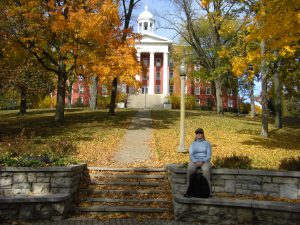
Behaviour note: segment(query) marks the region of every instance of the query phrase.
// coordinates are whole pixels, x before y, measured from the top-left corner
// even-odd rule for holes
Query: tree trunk
[[[97,109],[97,105],[98,89],[98,76],[94,76],[90,79],[92,79],[92,83],[90,89],[90,102],[89,100],[90,109],[95,110]]]
[[[282,85],[279,78],[279,69],[280,65],[278,60],[275,64],[275,71],[273,79],[274,89],[274,94],[275,102],[274,100],[275,108],[275,127],[280,129],[281,127],[282,129],[282,102],[281,95]]]
[[[216,104],[217,113],[219,114],[223,114],[224,112],[223,113],[223,108],[222,91],[222,79],[220,74],[215,80],[216,94],[216,100],[217,106]]]
[[[115,77],[112,83],[112,88],[111,99],[110,104],[109,115],[111,116],[115,116],[115,107],[116,101],[117,91],[117,87],[118,79],[119,78]]]
[[[72,108],[72,91],[73,81],[72,83],[69,79],[68,88],[68,107],[69,109]]]
[[[20,109],[20,115],[25,115],[26,113],[26,88],[22,87],[21,88],[20,92],[21,96]]]
[[[55,117],[55,122],[56,122],[62,125],[64,122],[64,111],[65,103],[66,85],[66,77],[65,64],[61,60],[59,67],[58,77],[57,96],[57,103]]]
[[[255,104],[254,89],[254,82],[252,81],[250,81],[250,99],[251,109],[250,114],[251,118],[254,118],[256,114],[255,111]]]
[[[261,42],[261,58],[262,56],[261,67],[262,85],[262,93],[261,91],[262,99],[262,125],[261,136],[266,137],[268,137],[268,116],[267,97],[267,72],[265,54],[265,42],[263,39]]]

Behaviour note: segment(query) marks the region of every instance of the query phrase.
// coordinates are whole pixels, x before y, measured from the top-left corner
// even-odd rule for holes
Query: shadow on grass
[[[83,111],[83,109],[76,109],[74,110],[66,110],[65,119],[65,124],[61,126],[54,124],[54,111],[48,110],[42,111],[39,113],[35,111],[33,114],[24,116],[17,116],[8,119],[4,118],[0,118],[0,134],[1,140],[4,136],[11,138],[17,137],[23,130],[23,135],[26,137],[34,137],[38,136],[44,138],[56,136],[64,136],[75,135],[78,140],[91,140],[92,135],[102,128],[117,127],[124,128],[124,126],[129,124],[128,118],[133,116],[137,111],[117,111],[115,117],[107,117],[108,113],[105,111]],[[76,135],[78,132],[80,135]]]

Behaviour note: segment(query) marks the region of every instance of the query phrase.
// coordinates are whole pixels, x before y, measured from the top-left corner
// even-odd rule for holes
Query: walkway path
[[[149,145],[152,129],[152,124],[151,111],[147,110],[140,110],[135,116],[127,132],[121,141],[119,146],[120,146],[115,157],[115,162],[118,166],[126,164],[131,163],[142,161],[149,159],[151,153]]]

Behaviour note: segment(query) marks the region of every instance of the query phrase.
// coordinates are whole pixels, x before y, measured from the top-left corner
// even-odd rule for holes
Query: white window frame
[[[169,79],[173,79],[174,77],[174,73],[175,72],[171,71],[169,73]]]
[[[195,78],[195,83],[200,83],[200,78]]]
[[[206,87],[206,95],[211,95],[211,87]]]
[[[144,66],[149,66],[149,62],[148,58],[143,58],[142,61]]]
[[[199,104],[200,106],[200,99],[196,98],[195,100],[196,104]]]
[[[170,93],[172,93],[173,95],[174,91],[174,85],[170,85],[169,89]]]
[[[233,100],[232,99],[228,99],[227,104],[228,108],[233,108]]]
[[[82,94],[84,93],[84,86],[83,85],[79,85],[79,93]]]
[[[156,73],[156,80],[161,80],[161,75],[160,70],[157,70]]]
[[[232,88],[227,88],[227,96],[232,96],[233,95],[233,91]]]
[[[200,87],[195,87],[195,95],[200,95]]]
[[[161,58],[156,58],[156,65],[155,63],[156,67],[161,67]]]
[[[156,85],[156,93],[158,94],[162,93],[160,91],[160,85]]]

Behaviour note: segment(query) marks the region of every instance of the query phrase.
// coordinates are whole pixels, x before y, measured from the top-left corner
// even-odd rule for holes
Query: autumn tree
[[[223,113],[222,92],[222,83],[225,76],[230,70],[228,67],[228,63],[223,61],[218,52],[220,51],[221,47],[227,43],[231,39],[233,34],[239,29],[238,23],[236,23],[236,19],[242,7],[240,1],[218,0],[172,0],[172,1],[176,7],[176,11],[170,14],[166,20],[170,23],[170,28],[176,30],[193,49],[198,58],[200,65],[207,70],[207,73],[211,75],[211,80],[213,80],[215,85],[217,105],[217,113]],[[205,32],[203,32],[205,25],[207,28]]]
[[[9,0],[5,0],[0,2],[0,19],[2,24],[1,29],[12,40],[32,54],[41,65],[47,70],[57,75],[57,104],[55,116],[55,122],[64,123],[65,92],[66,94],[66,81],[70,75],[77,71],[78,66],[86,67],[91,65],[87,65],[85,61],[81,60],[82,65],[78,64],[77,60],[83,54],[87,54],[84,50],[88,49],[91,53],[93,50],[91,43],[105,51],[107,50],[106,41],[112,37],[114,33],[118,32],[119,20],[117,6],[113,0],[96,1],[96,0],[71,1],[47,0],[49,1],[37,0],[23,0],[17,1]]]
[[[118,0],[121,9],[120,12],[120,18],[123,24],[121,42],[122,40],[125,44],[128,37],[128,35],[132,34],[133,31],[130,25],[132,19],[132,15],[133,11],[141,0]],[[118,76],[119,74],[114,74],[113,80],[112,83],[111,100],[109,110],[109,115],[115,115],[115,106],[117,93],[118,81]],[[133,65],[128,65],[126,64],[126,60],[122,63],[128,68],[135,68],[131,66]],[[137,64],[133,61],[132,60],[137,57],[135,55],[131,55],[131,57],[135,57],[130,59],[131,63]],[[127,70],[120,70],[120,74],[120,75],[124,75],[128,72],[124,72]],[[117,50],[118,52],[121,50]],[[131,72],[135,72],[133,71],[131,70]],[[134,75],[138,73],[133,74]],[[133,44],[135,43],[130,43]],[[121,59],[116,59],[119,60]]]
[[[299,46],[299,25],[297,19],[299,9],[295,0],[289,1],[285,0],[281,1],[277,0],[273,1],[262,0],[258,1],[245,1],[253,15],[251,18],[247,18],[244,22],[245,25],[242,31],[245,35],[244,41],[247,48],[240,54],[238,54],[231,60],[236,74],[244,74],[251,64],[255,71],[259,71],[260,73],[262,84],[262,127],[261,136],[268,137],[268,122],[267,118],[268,114],[267,105],[268,82],[273,76],[274,86],[276,90],[274,95],[275,99],[277,112],[275,121],[278,128],[282,126],[281,118],[282,114],[280,113],[281,105],[279,98],[281,98],[282,92],[282,86],[279,72],[283,64],[279,63],[286,57],[293,57]],[[269,72],[273,72],[274,76]]]

